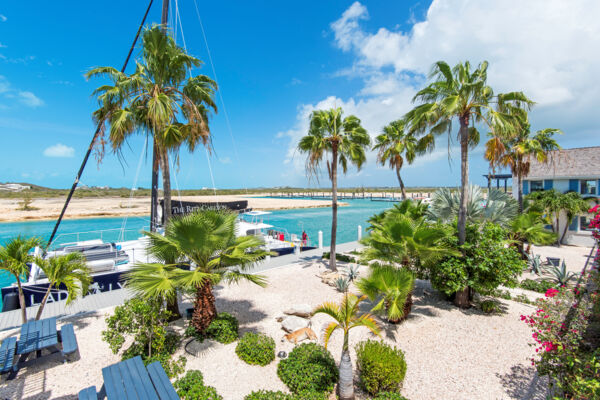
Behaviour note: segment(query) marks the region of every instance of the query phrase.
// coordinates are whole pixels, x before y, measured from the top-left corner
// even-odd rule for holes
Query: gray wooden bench
[[[95,386],[91,386],[80,391],[78,395],[78,400],[98,400],[98,397]]]
[[[157,361],[152,363],[147,366],[147,370],[158,395],[161,400],[179,400],[179,397],[162,366],[160,362]]]
[[[16,337],[9,337],[4,340],[0,348],[0,372],[4,373],[9,371],[13,369],[13,366],[16,349],[17,343]]]
[[[62,348],[62,354],[66,359],[70,359],[78,350],[78,346],[73,326],[72,324],[66,324],[61,327],[60,334],[61,332]]]

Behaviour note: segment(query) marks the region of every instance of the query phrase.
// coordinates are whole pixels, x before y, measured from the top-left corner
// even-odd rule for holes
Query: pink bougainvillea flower
[[[551,288],[546,291],[545,296],[550,298],[555,296],[555,295],[559,293],[559,290],[555,289],[556,288]]]

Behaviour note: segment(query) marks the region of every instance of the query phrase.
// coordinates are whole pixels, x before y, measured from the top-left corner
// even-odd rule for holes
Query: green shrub
[[[205,332],[206,336],[224,344],[230,343],[238,339],[238,332],[239,324],[236,318],[230,314],[225,312],[223,312],[218,314],[216,318],[211,323]]]
[[[177,392],[177,393],[182,400],[221,400],[224,398],[218,394],[215,388],[208,386],[204,386],[203,377],[200,371],[196,370],[189,370],[185,376],[178,380],[173,385]]]
[[[407,398],[403,396],[399,393],[393,392],[380,392],[372,399],[375,400],[408,400]]]
[[[489,314],[494,313],[499,311],[499,307],[498,302],[497,302],[493,300],[486,300],[481,302],[481,308],[484,313]]]
[[[304,391],[297,394],[291,394],[285,393],[281,391],[274,391],[258,390],[260,391],[255,391],[246,396],[245,396],[244,400],[328,400],[328,394],[320,392],[310,391]]]
[[[360,381],[365,390],[373,395],[383,391],[396,392],[400,390],[406,371],[406,363],[404,358],[404,354],[401,350],[379,341],[368,340],[359,343],[356,347],[357,359],[357,366],[359,371]]]
[[[283,359],[278,365],[277,373],[282,382],[287,385],[291,392],[298,393],[305,391],[313,391],[330,393],[338,379],[338,369],[332,355],[323,347],[314,343],[306,343],[295,347],[290,353],[287,359]]]
[[[240,340],[236,348],[236,353],[240,359],[249,364],[259,365],[264,366],[272,362],[275,358],[275,341],[270,337],[266,335],[248,332]]]
[[[355,257],[350,256],[338,253],[336,253],[336,261],[345,262],[356,262],[356,261]],[[324,252],[322,256],[323,259],[329,259],[330,257],[330,252]]]
[[[162,354],[158,355],[154,355],[151,357],[144,360],[145,365],[151,364],[153,362],[158,361],[160,362],[168,377],[172,379],[184,372],[187,360],[184,356],[180,356],[177,360],[172,360],[170,354]]]
[[[555,286],[552,282],[548,281],[538,281],[530,279],[525,279],[519,283],[519,287],[523,289],[534,291],[540,293],[545,293],[549,289]]]

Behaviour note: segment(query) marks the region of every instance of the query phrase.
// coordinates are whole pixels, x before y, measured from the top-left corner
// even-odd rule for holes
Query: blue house
[[[549,158],[549,162],[544,164],[532,158],[529,175],[523,179],[523,194],[528,194],[534,191],[540,191],[554,189],[563,193],[570,192],[576,192],[590,200],[590,206],[598,204],[600,197],[600,146],[582,148],[564,149],[552,152]],[[592,245],[593,241],[588,226],[591,215],[585,214],[574,218],[568,229],[563,243],[578,245]],[[559,231],[561,235],[567,222],[566,216],[561,216],[559,223]]]

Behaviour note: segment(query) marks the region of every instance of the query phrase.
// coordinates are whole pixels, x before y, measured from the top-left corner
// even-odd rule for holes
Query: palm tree
[[[562,212],[564,212],[567,220],[562,233],[558,242],[559,246],[563,242],[567,232],[568,228],[572,222],[574,218],[584,213],[587,213],[590,206],[589,202],[583,198],[582,198],[580,194],[576,192],[569,192],[562,195]]]
[[[483,192],[479,186],[474,185],[470,185],[468,191],[468,196],[466,216],[468,223],[474,223],[486,221],[508,226],[518,213],[518,203],[512,196],[500,190],[494,189],[490,190],[486,199]],[[458,191],[453,191],[449,188],[439,188],[434,194],[432,198],[432,202],[427,212],[428,218],[433,221],[437,221],[445,223],[451,222],[459,215],[460,201],[460,195]]]
[[[332,333],[341,328],[344,334],[342,353],[340,362],[338,392],[341,400],[354,399],[353,373],[351,360],[349,350],[349,331],[353,328],[361,326],[367,327],[372,333],[379,336],[379,328],[373,317],[368,313],[361,314],[359,308],[360,303],[365,300],[367,296],[358,297],[350,293],[346,293],[340,305],[332,302],[326,302],[316,308],[312,314],[324,313],[332,317],[335,321],[328,324],[325,330],[324,342],[326,349]]]
[[[124,278],[127,283],[127,287],[140,296],[145,299],[158,299],[162,304],[166,302],[170,320],[175,320],[181,317],[178,304],[177,295],[178,293],[177,276],[178,267],[174,260],[172,263],[139,263],[132,266],[131,270],[124,275]],[[156,247],[149,245],[148,252],[152,254]]]
[[[5,271],[12,275],[15,279],[17,284],[19,300],[23,324],[27,322],[27,317],[25,299],[21,283],[21,277],[29,275],[29,268],[28,263],[34,262],[34,256],[28,252],[33,248],[41,246],[42,240],[36,237],[28,238],[19,236],[8,241],[4,246],[0,246],[0,269]]]
[[[217,315],[213,286],[222,282],[235,283],[246,280],[261,286],[267,286],[264,276],[248,273],[247,270],[257,261],[270,253],[260,248],[263,242],[257,236],[248,236],[236,237],[235,232],[236,215],[232,213],[208,209],[170,220],[166,227],[164,236],[155,232],[144,232],[151,240],[151,254],[170,254],[170,258],[178,262],[174,264],[168,264],[162,267],[156,265],[152,267],[135,267],[155,271],[146,277],[145,281],[138,279],[133,283],[134,289],[148,298],[157,293],[167,300],[173,296],[175,289],[194,290],[196,294],[192,319],[192,323],[198,332],[204,332]]]
[[[332,160],[326,159],[328,175],[332,183],[332,224],[330,254],[330,268],[337,271],[335,254],[337,226],[337,189],[338,163],[345,175],[349,162],[353,164],[360,170],[366,159],[365,151],[370,144],[370,138],[367,132],[361,125],[361,120],[352,115],[343,118],[343,112],[340,107],[328,110],[317,110],[311,114],[308,134],[300,139],[297,149],[302,153],[307,154],[306,167],[309,176],[318,176],[321,163],[329,152]]]
[[[400,172],[405,160],[411,165],[415,159],[418,152],[418,140],[415,135],[405,130],[405,121],[401,119],[393,122],[383,128],[383,133],[376,137],[376,143],[372,150],[378,150],[377,160],[383,167],[387,163],[389,167],[395,170],[402,194],[402,199],[406,199],[406,191]]]
[[[159,165],[153,165],[154,171],[162,170],[164,198],[164,222],[169,220],[171,213],[171,198],[169,152],[174,152],[176,157],[181,146],[185,145],[191,153],[198,144],[210,146],[210,131],[208,125],[208,117],[210,109],[217,111],[213,98],[217,87],[216,83],[205,75],[192,76],[186,79],[187,72],[201,65],[201,61],[185,53],[183,49],[177,46],[172,37],[163,32],[160,26],[155,26],[144,31],[142,42],[142,61],[137,63],[135,72],[130,75],[123,73],[111,67],[102,67],[94,68],[86,74],[87,78],[100,76],[109,78],[112,83],[100,86],[93,93],[98,99],[100,107],[93,114],[95,121],[110,125],[109,139],[113,152],[120,154],[123,146],[134,133],[141,133],[152,136],[156,146]],[[98,141],[100,160],[103,156],[104,138],[100,137]]]
[[[356,284],[360,291],[367,296],[373,301],[380,297],[379,302],[372,308],[371,312],[383,311],[386,315],[389,322],[394,323],[398,323],[405,319],[410,312],[412,305],[412,294],[414,287],[415,279],[414,275],[410,270],[403,268],[396,268],[393,266],[389,265],[387,266],[373,267],[369,276],[358,280]]]
[[[518,215],[512,222],[510,227],[509,238],[515,241],[518,248],[525,260],[530,252],[531,246],[532,244],[539,245],[545,245],[553,243],[556,241],[556,234],[546,229],[544,220],[541,214],[531,210],[530,212]],[[528,243],[527,249],[524,249],[524,242]]]
[[[483,123],[493,131],[498,133],[513,130],[519,121],[511,115],[493,110],[492,103],[496,100],[492,88],[487,85],[487,61],[482,62],[473,72],[469,62],[459,63],[453,68],[443,61],[438,61],[433,65],[430,78],[435,80],[416,94],[413,100],[419,100],[423,102],[405,115],[411,131],[425,133],[420,140],[420,148],[434,149],[435,137],[445,132],[452,133],[452,119],[457,118],[460,126],[458,134],[461,152],[461,188],[458,218],[458,232],[459,246],[465,243],[466,235],[468,192],[468,150],[478,144],[480,135],[474,124]],[[521,92],[513,92],[501,96],[506,104],[519,103],[528,105],[532,102]],[[457,295],[457,304],[468,306],[468,288]]]
[[[59,288],[61,285],[65,287],[68,294],[66,304],[68,305],[77,298],[86,294],[92,281],[90,274],[91,270],[87,267],[85,257],[80,253],[71,253],[69,254],[43,259],[38,257],[35,261],[47,277],[49,284],[36,316],[36,320],[40,320],[47,300],[53,288]]]
[[[499,95],[498,107],[500,111],[513,114],[520,120],[519,128],[505,135],[493,135],[486,144],[485,158],[489,161],[492,168],[501,167],[509,167],[512,173],[517,178],[519,213],[523,212],[522,179],[529,174],[532,158],[541,163],[546,163],[550,161],[549,156],[553,151],[561,148],[553,137],[554,134],[562,134],[562,130],[550,128],[541,130],[532,133],[526,109],[508,104],[504,104],[503,95]]]

